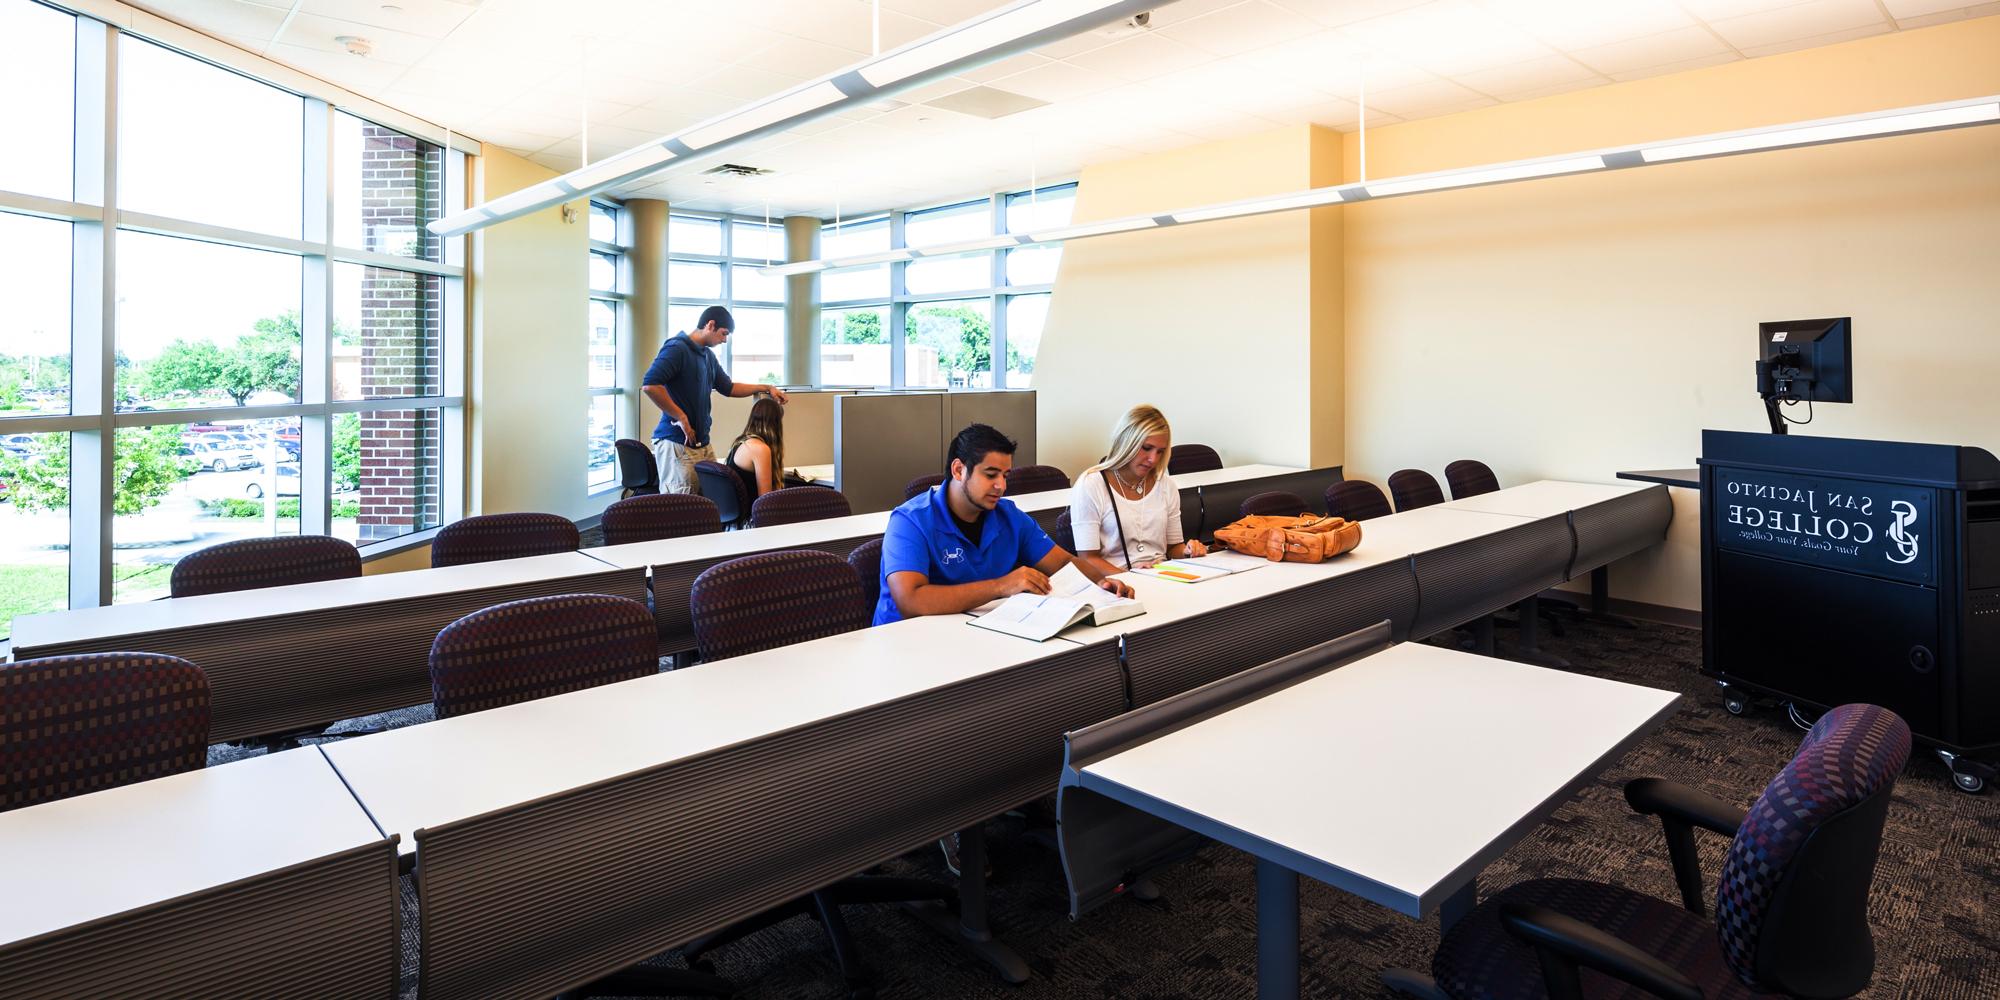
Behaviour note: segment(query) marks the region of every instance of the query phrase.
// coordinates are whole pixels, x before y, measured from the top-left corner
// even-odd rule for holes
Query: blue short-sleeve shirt
[[[676,404],[686,413],[691,427],[700,439],[694,442],[686,441],[680,427],[664,412],[653,434],[653,440],[664,439],[694,448],[709,443],[711,424],[711,391],[727,395],[733,387],[733,381],[712,350],[696,344],[685,331],[668,338],[645,374],[642,384],[663,386]]]
[[[951,514],[944,495],[949,483],[931,488],[892,511],[883,540],[880,593],[872,624],[886,624],[903,618],[887,586],[891,573],[919,571],[933,584],[955,585],[998,578],[1023,565],[1034,566],[1056,546],[1039,524],[1004,497],[985,517],[978,544],[968,540]]]

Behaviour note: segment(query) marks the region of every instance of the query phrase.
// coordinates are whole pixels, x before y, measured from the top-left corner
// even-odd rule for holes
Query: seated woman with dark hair
[[[737,437],[724,461],[742,480],[749,496],[753,498],[784,487],[783,476],[783,406],[769,395],[760,395],[752,405],[744,431]]]

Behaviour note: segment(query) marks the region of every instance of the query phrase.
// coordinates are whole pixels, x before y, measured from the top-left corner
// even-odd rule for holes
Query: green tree
[[[826,316],[823,321],[823,333],[822,342],[828,344],[881,344],[886,342],[881,315],[874,311],[848,312],[842,317]]]
[[[67,355],[49,355],[41,358],[39,365],[33,366],[32,387],[39,391],[58,391],[68,388],[71,376],[71,361]]]
[[[358,488],[360,475],[360,415],[350,413],[337,415],[334,420],[332,442],[332,488],[334,492],[347,492]]]
[[[220,347],[210,341],[188,341],[177,338],[146,366],[133,370],[132,387],[150,396],[163,396],[183,390],[193,394],[204,393],[220,385],[228,359]]]
[[[303,379],[299,340],[296,335],[266,328],[270,320],[258,320],[258,333],[241,337],[228,355],[223,369],[221,388],[241,407],[249,395],[264,390],[295,394]]]
[[[116,433],[113,510],[116,515],[133,515],[158,504],[169,491],[191,473],[190,462],[180,455],[179,428],[172,426],[121,429]],[[69,506],[70,450],[62,434],[37,435],[37,459],[0,458],[0,478],[10,483],[9,498],[23,512],[68,510]]]
[[[964,305],[925,305],[912,308],[906,318],[906,338],[908,343],[932,347],[938,351],[941,365],[957,383],[969,383],[972,373],[992,370],[992,337],[990,323],[980,312]],[[1010,345],[1007,359],[1014,370],[1028,370],[1018,349]]]

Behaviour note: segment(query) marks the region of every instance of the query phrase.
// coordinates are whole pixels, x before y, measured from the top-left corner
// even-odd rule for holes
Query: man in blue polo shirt
[[[734,323],[727,308],[712,305],[702,312],[695,329],[667,338],[643,379],[642,391],[663,413],[652,437],[662,492],[700,493],[694,463],[712,460],[710,391],[732,397],[746,397],[764,391],[783,404],[788,401],[785,392],[768,384],[735,383],[712,350],[726,342]]]
[[[892,511],[883,541],[881,594],[872,623],[879,625],[914,616],[962,613],[994,599],[1025,592],[1047,594],[1050,576],[1071,562],[1102,589],[1129,597],[1132,589],[1057,546],[1034,520],[1004,498],[1007,474],[1011,469],[1016,443],[988,425],[972,424],[959,433],[950,447],[949,479]]]

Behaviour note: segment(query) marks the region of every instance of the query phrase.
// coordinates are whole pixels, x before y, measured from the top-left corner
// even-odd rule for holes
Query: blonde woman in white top
[[[1184,540],[1179,491],[1166,471],[1172,446],[1169,422],[1156,407],[1141,404],[1128,411],[1114,428],[1108,458],[1084,472],[1073,486],[1070,513],[1076,555],[1106,573],[1149,567],[1167,558],[1197,557],[1207,553],[1199,540]]]

